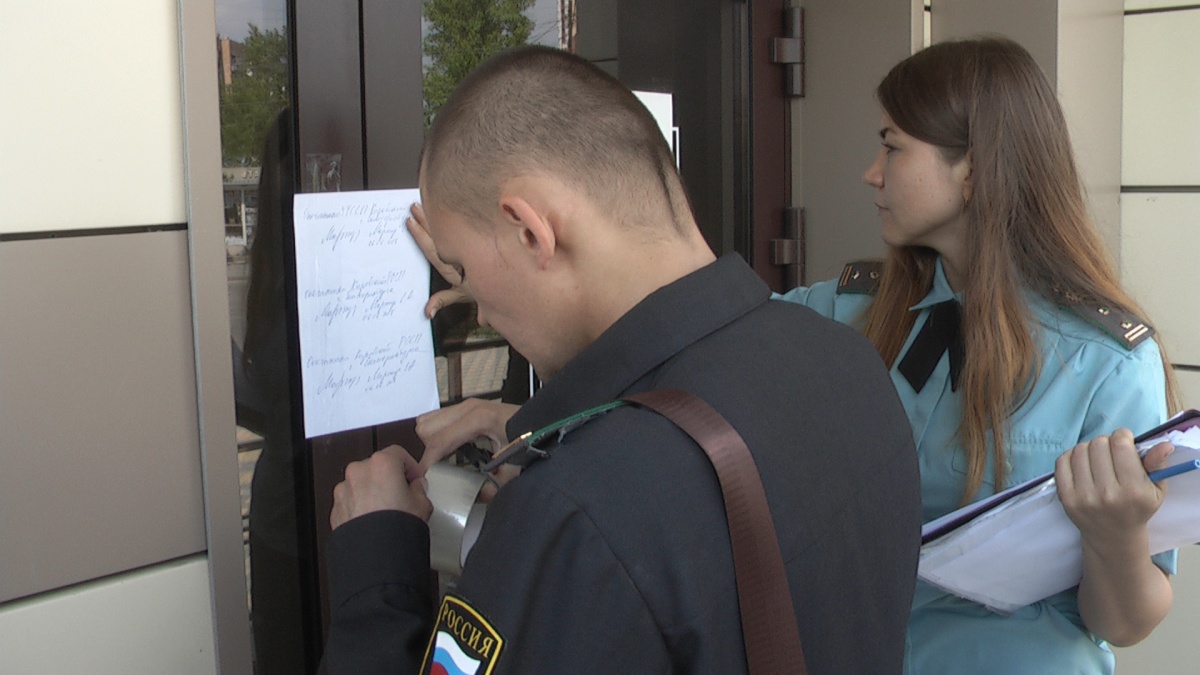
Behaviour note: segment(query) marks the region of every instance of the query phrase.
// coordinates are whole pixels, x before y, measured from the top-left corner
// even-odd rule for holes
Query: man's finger
[[[406,480],[410,483],[424,475],[425,469],[406,449],[398,445],[390,445],[383,449],[378,451],[377,454],[387,455],[400,462],[403,468]]]
[[[466,294],[459,290],[453,288],[440,291],[432,294],[425,307],[425,314],[427,318],[431,319],[442,309],[452,304],[463,302],[467,300]]]
[[[412,215],[406,222],[407,228],[420,249],[427,260],[446,281],[456,286],[462,282],[461,276],[455,268],[443,261],[437,251],[436,246],[428,230],[423,211],[419,204],[414,204],[411,210]]]

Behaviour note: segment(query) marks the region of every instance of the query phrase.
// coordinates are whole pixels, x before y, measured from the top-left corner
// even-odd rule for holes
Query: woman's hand
[[[1080,531],[1083,557],[1083,571],[1078,593],[1080,615],[1091,632],[1117,646],[1126,646],[1140,642],[1165,617],[1172,604],[1172,592],[1168,577],[1151,561],[1147,523],[1160,507],[1166,495],[1165,485],[1154,484],[1148,479],[1147,471],[1163,467],[1173,448],[1168,442],[1157,445],[1143,457],[1139,457],[1130,431],[1122,428],[1109,437],[1101,437],[1080,444],[1058,458],[1055,472],[1059,497],[1067,514]]]
[[[1077,446],[1057,459],[1056,474],[1059,496],[1068,515],[1079,529],[1086,544],[1102,548],[1111,543],[1118,543],[1133,530],[1143,528],[1160,507],[1165,497],[1165,486],[1156,485],[1148,479],[1147,472],[1163,467],[1173,448],[1170,443],[1160,443],[1143,457],[1139,457],[1130,430],[1120,429],[1110,437],[1102,436]]]
[[[471,301],[471,296],[463,285],[463,278],[457,269],[443,261],[439,256],[429,232],[425,214],[420,203],[414,203],[410,210],[411,216],[407,222],[408,230],[430,264],[452,287],[432,294],[425,307],[425,316],[431,320],[438,311],[451,304]]]

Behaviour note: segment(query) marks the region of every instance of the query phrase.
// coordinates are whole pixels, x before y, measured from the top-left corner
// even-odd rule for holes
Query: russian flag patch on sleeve
[[[487,620],[460,598],[447,594],[444,598],[438,613],[434,631],[429,643],[421,672],[431,675],[490,675],[498,659],[504,643],[503,639]]]

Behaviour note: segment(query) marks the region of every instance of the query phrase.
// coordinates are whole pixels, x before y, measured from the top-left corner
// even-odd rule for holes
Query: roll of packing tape
[[[486,505],[477,502],[480,492],[487,478],[481,473],[443,462],[431,466],[425,476],[428,484],[427,495],[434,509],[429,521],[431,544],[431,565],[438,571],[456,576],[460,575],[468,553],[478,536],[486,511]]]

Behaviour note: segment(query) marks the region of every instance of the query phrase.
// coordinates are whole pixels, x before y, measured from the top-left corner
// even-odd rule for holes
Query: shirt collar
[[[770,290],[738,255],[730,254],[652,293],[622,317],[543,386],[510,420],[507,426],[508,437],[512,438],[589,408],[604,404],[638,388],[639,381],[685,348],[769,300]]]
[[[923,300],[910,307],[910,311],[918,311],[949,300],[962,300],[962,294],[954,292],[950,286],[944,272],[942,261],[939,255],[935,264],[935,273],[930,290]]]
[[[935,264],[935,273],[930,290],[920,302],[910,307],[910,311],[919,311],[945,301],[953,299],[962,302],[962,292],[955,293],[950,286],[944,272],[942,261],[939,255]],[[1040,294],[1024,287],[1023,295],[1028,307],[1037,321],[1043,325],[1054,327],[1060,323],[1058,316],[1061,312],[1059,303],[1052,302]]]

